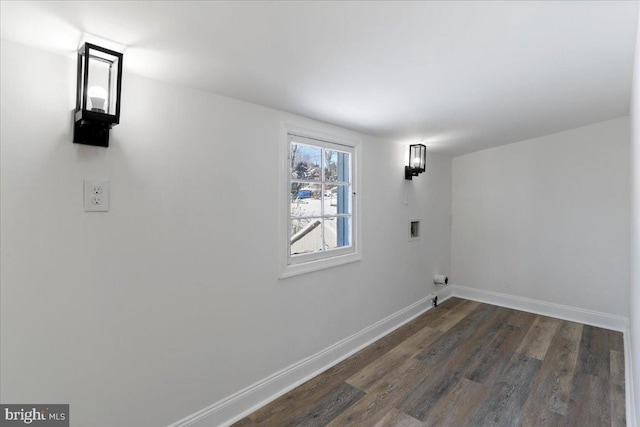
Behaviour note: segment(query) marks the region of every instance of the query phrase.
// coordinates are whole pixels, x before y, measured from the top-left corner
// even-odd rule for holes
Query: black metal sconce
[[[426,170],[426,146],[422,144],[414,144],[409,146],[409,165],[405,167],[405,180],[412,180],[412,176],[417,176]]]
[[[109,147],[109,130],[120,121],[120,102],[123,54],[86,42],[78,51],[77,76],[77,90],[74,133],[73,143]]]

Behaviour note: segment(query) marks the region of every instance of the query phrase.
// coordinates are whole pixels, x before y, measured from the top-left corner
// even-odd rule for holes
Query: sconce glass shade
[[[426,146],[422,144],[414,144],[409,146],[409,157],[408,166],[405,166],[405,179],[412,180],[413,176],[417,176],[426,170]]]
[[[78,50],[77,87],[75,118],[74,143],[102,146],[108,147],[109,130],[114,125],[118,124],[120,119],[120,102],[123,54],[90,43],[86,43]]]

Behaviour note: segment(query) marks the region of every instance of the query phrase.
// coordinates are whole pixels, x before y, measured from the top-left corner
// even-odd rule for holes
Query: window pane
[[[350,194],[350,187],[347,185],[336,185],[332,186],[331,185],[329,190],[325,190],[324,205],[325,210],[323,214],[327,215],[346,214],[351,214],[351,207],[350,203],[351,199]]]
[[[321,161],[322,149],[319,147],[314,147],[302,144],[298,144],[292,141],[290,151],[290,157],[291,175],[292,179],[296,179],[312,181],[321,181]]]
[[[322,193],[320,184],[296,183],[291,184],[290,200],[290,211],[292,217],[311,216],[322,216],[321,205],[321,201]]]
[[[325,249],[333,249],[351,245],[351,217],[339,217],[337,218],[328,218],[324,220],[325,234]]]
[[[350,154],[338,151],[327,149],[325,149],[325,165],[324,169],[325,173],[325,180],[329,182],[349,182],[350,174],[349,175],[350,159]]]
[[[321,218],[312,218],[310,219],[292,219],[290,230],[290,237],[291,255],[313,252],[322,250],[322,222]]]
[[[325,162],[324,164],[325,180],[331,182],[335,182],[338,177],[338,163],[337,158],[338,152],[329,149],[325,149]]]

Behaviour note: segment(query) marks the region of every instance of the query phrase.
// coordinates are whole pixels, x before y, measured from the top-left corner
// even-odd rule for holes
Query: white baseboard
[[[454,285],[450,285],[452,288],[452,295],[458,297],[529,312],[561,319],[623,332],[629,327],[629,321],[627,317],[613,315],[605,313],[572,307],[564,305],[537,300],[489,291]]]
[[[439,303],[445,301],[450,298],[453,294],[453,290],[451,286],[447,285],[436,285],[437,289],[435,293],[438,297]]]
[[[637,427],[637,418],[635,405],[633,381],[633,375],[631,345],[631,339],[630,328],[627,328],[624,332],[624,346],[625,368],[625,392],[626,422],[627,426],[633,427]]]
[[[238,392],[176,422],[168,427],[197,427],[228,426],[333,366],[418,316],[431,308],[431,300],[428,296],[405,308],[352,335],[324,349],[317,353],[263,379]],[[447,286],[435,292],[440,303],[451,297],[451,288]]]

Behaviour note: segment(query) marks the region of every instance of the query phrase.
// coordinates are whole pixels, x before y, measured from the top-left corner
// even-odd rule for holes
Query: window
[[[324,137],[320,138],[307,134],[302,135],[290,132],[287,135],[288,150],[287,163],[287,262],[284,277],[356,260],[348,256],[356,254],[356,231],[355,144]]]

